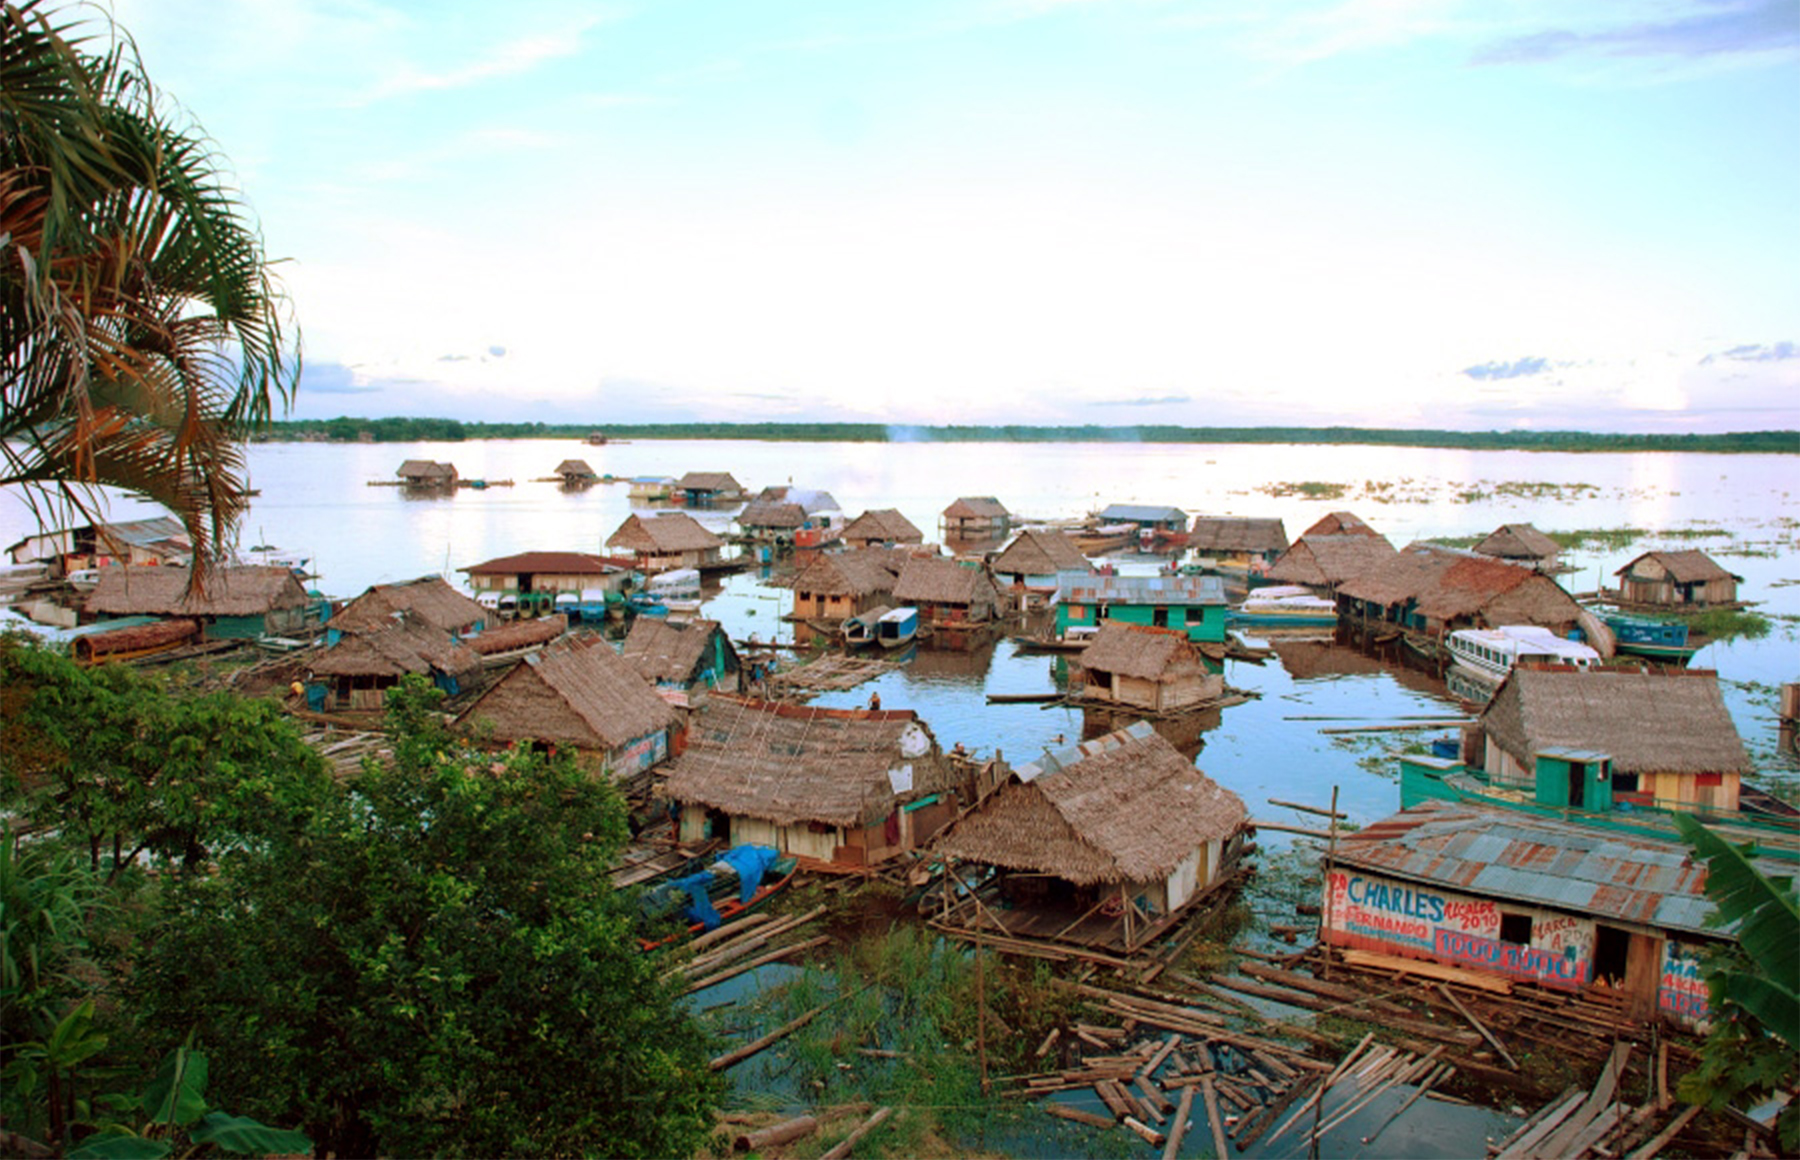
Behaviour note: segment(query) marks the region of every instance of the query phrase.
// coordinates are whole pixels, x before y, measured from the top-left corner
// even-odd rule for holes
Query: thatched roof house
[[[741,667],[738,653],[718,621],[699,619],[675,623],[664,618],[640,616],[635,620],[623,646],[622,657],[654,686],[685,690],[697,687],[736,690]]]
[[[792,532],[806,523],[808,515],[804,505],[783,500],[767,499],[758,499],[750,502],[737,517],[737,521],[746,534]]]
[[[1059,573],[1093,574],[1096,569],[1071,538],[1059,532],[1027,530],[1022,532],[991,561],[990,568],[1000,582],[1015,588],[1051,592],[1056,591]]]
[[[457,570],[467,574],[471,588],[478,592],[582,592],[596,589],[617,591],[624,586],[633,560],[571,551],[531,551],[494,559]]]
[[[577,483],[592,482],[598,479],[598,475],[586,461],[581,459],[565,459],[553,472],[562,478],[564,483]]]
[[[992,620],[997,614],[1000,602],[999,592],[987,570],[983,567],[966,565],[944,557],[917,557],[909,560],[894,585],[893,598],[898,604],[917,606],[921,623],[950,627],[962,624],[979,624]]]
[[[1552,579],[1537,571],[1474,554],[1417,543],[1392,559],[1337,586],[1340,613],[1394,624],[1435,635],[1466,627],[1496,627],[1502,625],[1537,625],[1562,634],[1578,626],[1582,613],[1580,605]]]
[[[279,566],[218,566],[208,573],[201,593],[189,593],[190,569],[166,566],[114,567],[101,570],[96,588],[87,597],[85,613],[101,617],[127,616],[190,617],[202,620],[206,637],[232,639],[310,632],[317,626],[314,604],[290,568]]]
[[[888,602],[900,573],[910,558],[904,551],[877,547],[862,547],[844,553],[822,554],[805,564],[796,575],[792,585],[795,595],[794,615],[801,618],[840,619],[863,614],[879,604]]]
[[[1011,514],[996,498],[989,496],[959,497],[942,511],[940,522],[946,534],[960,537],[981,536],[1003,528],[1010,522]]]
[[[732,502],[742,500],[745,495],[744,487],[728,472],[687,472],[674,485],[672,492],[689,503]]]
[[[1620,581],[1619,599],[1627,602],[1675,608],[1702,608],[1711,605],[1732,604],[1737,601],[1737,587],[1743,578],[1725,570],[1705,553],[1697,549],[1651,551],[1638,556],[1616,573]]]
[[[1367,534],[1308,535],[1294,542],[1265,572],[1266,579],[1283,583],[1304,585],[1324,595],[1331,595],[1344,582],[1387,563],[1398,553],[1386,538],[1372,532]]]
[[[1528,523],[1504,524],[1475,545],[1474,552],[1550,572],[1557,571],[1561,547],[1557,542]]]
[[[1197,556],[1215,558],[1221,567],[1231,569],[1261,569],[1274,561],[1289,546],[1283,522],[1280,518],[1203,516],[1195,517],[1189,535],[1188,546]]]
[[[425,576],[414,580],[373,586],[352,601],[327,623],[326,628],[332,634],[373,628],[385,623],[396,613],[410,612],[431,626],[451,636],[460,637],[481,631],[486,625],[488,612],[473,599],[457,591],[439,576]]]
[[[1692,803],[1724,810],[1737,809],[1740,778],[1753,769],[1732,719],[1723,702],[1716,674],[1703,670],[1655,671],[1515,668],[1483,711],[1479,727],[1485,739],[1484,768],[1497,784],[1535,787],[1540,754],[1557,749],[1603,754],[1611,759],[1614,798],[1634,794],[1667,803]]]
[[[639,676],[638,671],[598,638],[571,642],[524,658],[458,718],[458,725],[481,728],[493,740],[511,743],[534,742],[574,749],[601,756],[606,769],[617,779],[629,778],[661,762],[669,752],[668,734],[676,723],[676,712]]]
[[[400,612],[384,620],[345,632],[310,662],[308,684],[317,688],[313,703],[316,708],[379,710],[384,706],[386,693],[408,674],[424,675],[451,696],[461,691],[463,683],[482,669],[481,655],[410,612]]]
[[[1302,533],[1302,538],[1321,536],[1344,535],[1356,535],[1373,536],[1380,535],[1372,527],[1352,513],[1340,511],[1330,513],[1313,524]]]
[[[39,532],[22,538],[7,549],[14,564],[42,562],[58,565],[63,573],[89,567],[105,567],[113,564],[138,565],[188,565],[194,548],[186,528],[178,519],[164,516],[139,520],[92,524]]]
[[[406,485],[412,487],[452,487],[458,482],[458,472],[452,464],[426,460],[405,460],[395,473]]]
[[[1007,782],[933,844],[936,855],[995,867],[1003,872],[978,902],[963,897],[941,921],[952,927],[1003,925],[1002,934],[1059,938],[1132,951],[1167,930],[1176,916],[1211,887],[1229,879],[1248,814],[1241,799],[1200,772],[1146,723],[1142,722],[1016,768]],[[1119,898],[1116,917],[1099,913],[1111,898]]]
[[[819,860],[875,864],[927,838],[956,814],[952,774],[928,728],[912,712],[827,709],[714,695],[690,719],[685,752],[670,764],[663,792],[682,807],[680,832],[683,841],[727,834],[733,844],[753,842]]]
[[[874,546],[885,544],[922,544],[924,536],[921,530],[914,525],[897,509],[871,509],[858,516],[845,527],[842,537],[851,547]]]
[[[631,554],[637,567],[647,573],[678,568],[695,568],[718,562],[723,541],[686,513],[675,512],[650,516],[630,515],[606,541],[607,547],[623,550]]]
[[[1224,642],[1227,602],[1221,577],[1214,575],[1156,576],[1064,575],[1057,598],[1056,636],[1067,639],[1074,629],[1092,633],[1108,620],[1183,630],[1191,641]]]
[[[1173,712],[1219,698],[1225,689],[1222,675],[1182,630],[1105,621],[1089,646],[1078,655],[1082,700],[1155,712]]]

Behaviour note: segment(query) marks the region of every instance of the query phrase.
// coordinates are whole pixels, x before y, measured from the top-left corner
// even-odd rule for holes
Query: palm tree
[[[208,561],[225,556],[246,501],[242,441],[291,398],[299,373],[298,339],[283,292],[269,271],[258,230],[221,172],[222,161],[196,127],[170,115],[145,74],[128,37],[108,23],[97,41],[37,0],[0,0],[0,402],[0,485],[19,486],[42,524],[52,507],[92,515],[99,485],[111,486],[159,501],[183,521],[195,550],[197,583]]]

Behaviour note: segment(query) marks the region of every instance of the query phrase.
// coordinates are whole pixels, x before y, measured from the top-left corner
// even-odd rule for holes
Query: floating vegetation
[[[1767,616],[1752,610],[1712,609],[1689,619],[1690,629],[1717,640],[1732,640],[1740,637],[1753,640],[1761,639],[1769,634],[1771,623]]]
[[[1304,481],[1298,482],[1285,481],[1261,486],[1257,490],[1274,498],[1283,498],[1298,496],[1310,499],[1324,499],[1333,500],[1343,498],[1349,491],[1348,484],[1316,481]]]
[[[1549,531],[1545,533],[1563,549],[1600,548],[1612,550],[1621,549],[1652,534],[1646,529],[1623,527],[1607,529],[1583,529],[1572,531]]]
[[[1659,539],[1688,540],[1711,538],[1732,538],[1736,533],[1721,527],[1709,526],[1667,529],[1656,534]]]

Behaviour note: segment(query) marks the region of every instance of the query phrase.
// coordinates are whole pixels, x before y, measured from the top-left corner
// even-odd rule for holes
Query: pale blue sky
[[[309,360],[297,415],[430,414],[554,421],[840,419],[902,422],[1245,423],[1711,430],[1800,427],[1800,4],[1787,0],[1178,3],[934,2],[379,3],[372,0],[116,0],[152,76],[196,116],[232,161],[295,301]]]

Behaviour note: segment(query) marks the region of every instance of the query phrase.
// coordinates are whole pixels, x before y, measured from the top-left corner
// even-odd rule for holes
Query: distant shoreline
[[[561,424],[471,422],[439,418],[338,419],[274,421],[255,438],[264,442],[399,442],[531,439],[582,441],[602,432],[608,441],[671,440],[736,440],[776,442],[967,443],[1108,443],[1361,445],[1441,449],[1570,452],[1668,452],[1800,454],[1800,431],[1787,430],[1702,434],[1636,434],[1569,431],[1467,431],[1336,427],[1032,426],[947,426],[828,423]]]

